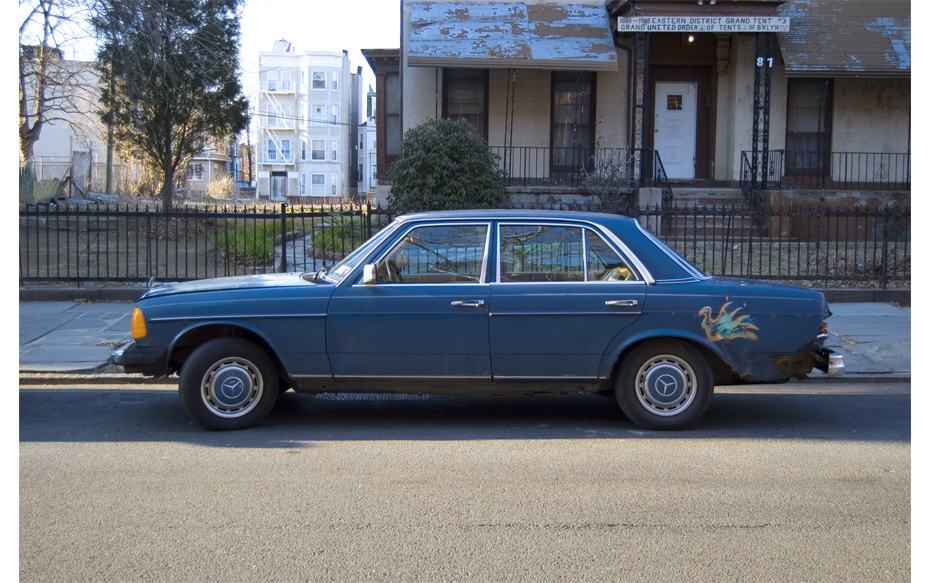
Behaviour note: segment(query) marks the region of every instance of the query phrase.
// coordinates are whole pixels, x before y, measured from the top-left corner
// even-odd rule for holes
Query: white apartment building
[[[366,98],[366,110],[365,121],[358,128],[358,174],[359,178],[358,191],[360,197],[365,197],[369,202],[378,203],[377,158],[376,92],[369,86]]]
[[[259,152],[257,166],[257,198],[297,204],[351,198],[357,193],[356,174],[352,155],[356,145],[356,132],[358,97],[358,73],[352,72],[346,50],[341,53],[307,51],[299,54],[290,42],[281,39],[275,43],[271,51],[259,53],[260,90],[257,110],[258,118]]]

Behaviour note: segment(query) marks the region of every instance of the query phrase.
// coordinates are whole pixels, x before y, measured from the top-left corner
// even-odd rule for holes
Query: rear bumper
[[[826,348],[822,348],[814,351],[813,356],[814,364],[815,368],[824,372],[830,377],[836,377],[843,376],[845,369],[844,359],[843,355]]]
[[[164,376],[168,374],[167,367],[167,350],[160,348],[140,347],[133,341],[116,349],[110,356],[110,363],[120,368],[127,373],[139,373],[152,376]]]

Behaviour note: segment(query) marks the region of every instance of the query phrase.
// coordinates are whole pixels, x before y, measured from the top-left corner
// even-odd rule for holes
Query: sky
[[[243,91],[252,102],[257,101],[258,79],[258,52],[270,50],[276,40],[285,39],[293,44],[297,53],[309,50],[339,52],[348,49],[352,72],[363,66],[363,91],[375,84],[375,77],[361,52],[363,48],[398,48],[400,33],[400,0],[305,0],[301,2],[290,0],[245,0],[242,12],[240,58],[241,62]],[[65,58],[80,60],[93,60],[96,51],[95,42],[86,36],[88,32],[74,31],[75,35],[85,37],[80,42],[64,42]],[[31,1],[20,3],[20,20],[24,19]],[[15,66],[15,60],[8,64]]]
[[[353,72],[362,65],[364,83],[363,90],[375,85],[375,77],[360,50],[364,48],[398,48],[400,40],[400,0],[306,0],[299,2],[288,0],[246,0],[241,26],[242,30],[241,56],[244,91],[249,98],[257,97],[258,79],[258,52],[270,50],[274,42],[283,38],[292,43],[298,53],[308,50],[339,52],[347,49]]]

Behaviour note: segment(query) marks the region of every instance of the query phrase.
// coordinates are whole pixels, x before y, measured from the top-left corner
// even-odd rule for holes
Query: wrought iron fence
[[[167,212],[153,205],[61,205],[28,204],[21,206],[19,236],[20,282],[69,282],[73,283],[171,281],[283,271],[316,271],[334,264],[387,224],[397,215],[394,210],[369,205],[232,207],[191,206]],[[911,281],[911,231],[910,208],[834,208],[666,207],[659,206],[629,211],[648,229],[698,268],[709,274],[788,281],[845,282],[884,287],[890,283]]]
[[[687,260],[708,274],[777,280],[829,282],[869,282],[885,289],[890,282],[909,282],[911,277],[911,228],[910,209],[886,206],[881,208],[855,207],[844,208],[810,207],[795,208],[700,206],[640,210],[638,217],[641,223]]]
[[[229,206],[191,206],[167,212],[154,205],[98,204],[77,206],[64,203],[58,206],[27,204],[20,210],[20,282],[67,281],[73,283],[171,281],[286,271],[315,271],[334,264],[393,219],[394,211],[367,206],[351,205],[319,207],[278,205],[262,207]]]
[[[817,152],[775,150],[766,152],[764,156],[758,156],[756,178],[758,188],[767,188],[837,190],[859,190],[872,191],[883,190],[908,191],[911,187],[911,153]],[[752,172],[751,152],[743,152],[741,159],[740,187],[745,190],[751,186]]]

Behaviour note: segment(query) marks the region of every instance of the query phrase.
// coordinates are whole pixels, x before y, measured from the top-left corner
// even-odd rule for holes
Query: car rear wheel
[[[279,392],[279,383],[277,371],[272,361],[262,349],[248,341],[238,338],[218,338],[205,343],[193,352],[181,369],[179,391],[182,404],[195,422],[207,429],[218,430],[240,429],[255,425],[265,417],[274,405]]]
[[[615,396],[621,408],[628,418],[641,427],[649,429],[679,429],[693,422],[702,416],[709,406],[713,392],[713,377],[711,368],[703,356],[693,347],[682,341],[669,340],[648,342],[636,347],[622,361],[615,385]]]

